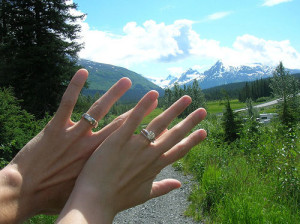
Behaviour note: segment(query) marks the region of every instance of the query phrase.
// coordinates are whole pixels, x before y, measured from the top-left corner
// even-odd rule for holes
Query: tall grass
[[[205,121],[200,125],[208,130],[208,136],[206,141],[195,147],[180,161],[175,166],[179,167],[184,171],[190,173],[195,177],[196,183],[192,192],[189,198],[191,204],[185,214],[191,216],[198,220],[203,220],[207,223],[300,223],[300,216],[299,212],[300,200],[299,145],[300,124],[292,129],[287,129],[276,122],[266,126],[261,126],[256,123],[245,123],[242,131],[240,134],[240,139],[230,144],[222,142],[222,129],[220,125],[220,118],[212,116]]]

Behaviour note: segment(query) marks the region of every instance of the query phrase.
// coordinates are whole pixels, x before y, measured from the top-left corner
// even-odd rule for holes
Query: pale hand
[[[76,123],[72,122],[70,118],[80,92],[87,78],[88,74],[86,70],[82,69],[75,74],[63,96],[61,103],[57,112],[54,117],[41,132],[26,145],[17,155],[9,165],[0,171],[0,182],[1,186],[0,197],[0,223],[15,223],[23,221],[34,215],[43,213],[48,214],[58,214],[65,204],[74,186],[75,182],[85,163],[97,147],[126,120],[129,112],[126,113],[117,118],[110,124],[98,132],[92,132],[92,127],[88,122],[83,119]],[[98,120],[104,117],[111,107],[131,86],[131,81],[127,78],[122,78],[87,111],[92,117]],[[155,101],[151,107],[156,107]]]
[[[183,157],[190,149],[201,141],[206,137],[206,132],[200,129],[195,131],[187,137],[186,136],[206,115],[205,109],[198,109],[191,114],[184,120],[171,129],[167,130],[168,126],[174,118],[178,116],[191,102],[191,98],[187,96],[182,97],[168,109],[152,121],[147,127],[147,131],[152,131],[158,136],[153,144],[141,134],[132,135],[142,120],[148,110],[151,109],[158,96],[157,92],[151,91],[138,103],[122,126],[111,135],[100,145],[87,162],[84,168],[79,176],[73,191],[57,222],[60,223],[112,223],[114,217],[118,212],[145,202],[150,199],[167,193],[181,186],[179,181],[172,179],[168,179],[157,182],[154,182],[156,175],[166,166]]]

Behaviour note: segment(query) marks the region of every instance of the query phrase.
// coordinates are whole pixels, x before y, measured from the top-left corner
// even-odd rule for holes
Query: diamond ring
[[[151,142],[153,143],[155,139],[155,135],[154,132],[146,130],[147,129],[142,129],[141,132],[141,134],[145,137]]]

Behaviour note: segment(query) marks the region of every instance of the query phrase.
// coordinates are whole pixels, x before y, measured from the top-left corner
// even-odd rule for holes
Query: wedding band
[[[146,130],[147,129],[142,129],[141,132],[142,135],[147,138],[150,142],[154,143],[155,137],[155,136],[154,132]]]
[[[93,126],[93,128],[96,128],[98,125],[98,121],[96,121],[93,117],[92,118],[89,114],[85,113],[82,115],[82,119],[83,118]]]

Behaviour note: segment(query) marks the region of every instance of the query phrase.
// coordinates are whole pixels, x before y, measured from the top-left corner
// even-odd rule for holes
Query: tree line
[[[56,109],[66,86],[77,69],[77,54],[82,47],[82,44],[76,42],[80,29],[74,22],[84,17],[84,15],[72,15],[70,10],[77,8],[76,4],[70,4],[65,0],[2,0],[0,3],[0,87],[13,87],[16,97],[22,100],[21,105],[29,112],[40,118],[47,113],[53,113]]]
[[[231,99],[239,99],[240,102],[246,102],[250,97],[254,101],[260,101],[270,97],[274,96],[272,89],[270,86],[272,77],[268,77],[270,78],[259,79],[252,81],[233,83],[220,86],[214,87],[208,89],[204,89],[203,92],[207,101],[224,100],[227,96]],[[298,88],[300,88],[299,83],[300,78],[299,74],[292,75],[298,83]]]
[[[178,83],[175,83],[174,87],[165,89],[165,93],[163,97],[159,100],[159,107],[160,107],[165,109],[169,107],[181,97],[185,95],[188,95],[192,98],[192,102],[188,107],[180,116],[181,117],[185,117],[192,112],[198,108],[203,107],[205,107],[205,98],[201,88],[200,88],[199,84],[197,80],[194,80],[192,85],[187,87],[185,84],[183,88],[180,87]]]
[[[242,102],[246,102],[246,100],[250,98],[254,101],[262,97],[270,97],[272,94],[272,90],[270,86],[271,80],[272,79],[262,79],[258,80],[248,83],[247,81],[245,85],[239,92],[238,99]]]

